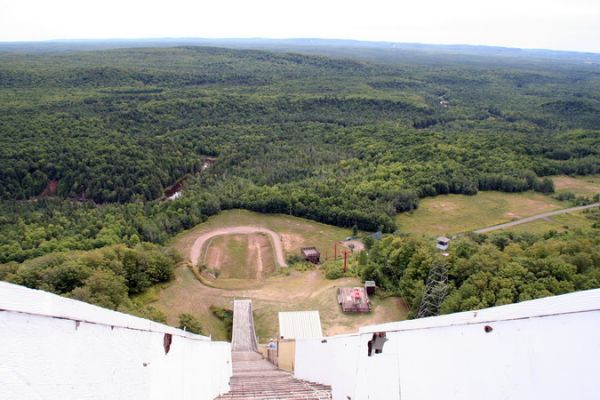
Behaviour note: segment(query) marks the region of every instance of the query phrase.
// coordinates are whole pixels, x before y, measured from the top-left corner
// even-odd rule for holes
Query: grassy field
[[[498,231],[499,232],[529,232],[539,234],[543,234],[552,230],[559,232],[578,230],[587,230],[592,228],[593,221],[585,217],[584,212],[578,212],[563,214],[542,219],[519,225]]]
[[[320,270],[302,272],[292,271],[289,276],[275,275],[265,279],[260,287],[252,289],[243,289],[231,290],[208,287],[198,281],[187,266],[179,266],[176,271],[176,278],[172,284],[160,290],[153,305],[165,313],[169,324],[176,324],[179,314],[186,312],[195,315],[201,321],[206,333],[211,335],[217,340],[226,340],[225,331],[221,322],[210,313],[209,306],[215,305],[231,309],[233,298],[250,298],[253,302],[257,334],[262,343],[277,335],[278,325],[278,311],[319,310],[324,333],[328,335],[343,333],[356,332],[360,326],[379,323],[402,320],[406,317],[408,311],[401,299],[392,297],[384,299],[374,298],[374,312],[367,314],[343,314],[337,302],[337,286],[354,286],[362,284],[355,278],[344,278],[336,280],[326,280]]]
[[[261,234],[251,234],[247,235],[237,234],[223,235],[212,238],[207,244],[202,254],[202,263],[211,269],[220,271],[220,279],[259,279],[271,273],[275,270],[275,262],[273,256],[273,252],[269,238],[265,235]]]
[[[336,227],[300,218],[279,214],[263,214],[242,210],[229,210],[212,217],[202,224],[177,236],[172,242],[172,246],[178,250],[186,260],[189,256],[189,252],[198,234],[218,228],[233,226],[250,225],[268,228],[280,234],[282,239],[284,251],[286,255],[299,253],[301,247],[314,246],[320,249],[323,257],[332,257],[334,243],[350,235],[352,230]]]
[[[557,192],[568,191],[580,196],[591,196],[600,193],[600,175],[594,175],[577,177],[563,176],[556,176],[552,177]]]
[[[506,193],[491,191],[485,191],[474,196],[458,195],[446,195],[423,199],[420,203],[418,209],[412,212],[399,214],[396,218],[400,231],[436,236],[441,235],[449,235],[468,231],[550,211],[567,207],[567,205],[542,194],[532,192],[518,193]]]

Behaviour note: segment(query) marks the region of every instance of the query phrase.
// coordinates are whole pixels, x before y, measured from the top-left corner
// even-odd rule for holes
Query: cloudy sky
[[[358,0],[195,0],[0,0],[0,41],[106,38],[206,37],[211,38],[252,37],[275,38],[331,38],[449,44],[477,44],[529,48],[538,48],[600,52],[600,0]]]

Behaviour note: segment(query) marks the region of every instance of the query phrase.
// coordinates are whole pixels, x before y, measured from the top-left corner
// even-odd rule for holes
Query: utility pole
[[[344,257],[343,272],[346,273],[347,271],[347,258],[348,252],[346,251],[344,251]]]

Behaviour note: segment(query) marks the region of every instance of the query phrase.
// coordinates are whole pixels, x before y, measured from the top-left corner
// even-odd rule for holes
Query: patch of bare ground
[[[47,197],[56,195],[58,187],[59,182],[56,180],[50,180],[47,185],[39,196],[42,197]]]
[[[357,278],[344,278],[336,280],[326,280],[321,271],[316,270],[304,272],[292,271],[289,276],[275,275],[255,282],[255,286],[229,289],[210,287],[203,284],[196,278],[188,266],[182,265],[176,269],[176,280],[160,292],[158,300],[154,305],[166,314],[168,323],[176,324],[178,315],[184,312],[191,312],[200,319],[207,332],[211,334],[217,339],[226,339],[223,328],[218,320],[211,314],[209,308],[212,304],[230,309],[234,298],[249,298],[253,300],[253,308],[255,312],[257,334],[264,339],[276,336],[278,327],[278,311],[319,310],[325,335],[355,332],[363,325],[401,320],[405,318],[408,310],[399,298],[373,299],[373,312],[366,314],[344,314],[337,303],[337,288],[341,286],[356,286],[361,284]]]

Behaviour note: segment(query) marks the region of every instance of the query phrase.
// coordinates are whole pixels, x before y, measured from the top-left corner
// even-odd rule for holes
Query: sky
[[[324,38],[368,40],[411,43],[494,45],[511,47],[600,52],[600,0],[360,0],[165,0],[0,0],[0,41],[29,41],[61,39],[170,38]]]

